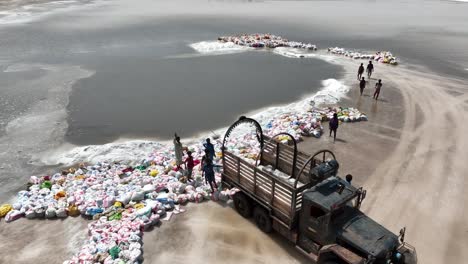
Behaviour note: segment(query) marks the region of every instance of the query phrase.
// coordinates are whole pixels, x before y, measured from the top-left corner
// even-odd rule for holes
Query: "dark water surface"
[[[303,95],[312,93],[321,87],[320,80],[324,78],[338,78],[340,71],[339,67],[316,59],[296,59],[286,58],[266,52],[251,52],[236,54],[187,58],[153,58],[149,50],[147,56],[128,59],[109,57],[103,58],[101,67],[92,77],[79,81],[73,88],[68,108],[69,114],[67,139],[76,144],[91,144],[107,142],[120,136],[137,137],[157,136],[163,138],[170,138],[176,130],[183,137],[229,125],[240,114],[277,103],[287,103],[298,99]],[[111,68],[104,65],[113,65]]]

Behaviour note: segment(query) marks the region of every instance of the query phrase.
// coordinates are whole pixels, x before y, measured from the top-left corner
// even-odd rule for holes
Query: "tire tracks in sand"
[[[395,226],[396,223],[407,223],[407,240],[417,248],[419,263],[454,263],[466,263],[468,256],[468,197],[467,191],[468,181],[464,179],[468,168],[468,123],[467,107],[462,103],[468,91],[468,86],[460,81],[399,66],[400,67],[379,67],[379,75],[392,77],[392,86],[397,87],[403,96],[404,122],[400,139],[395,149],[384,162],[380,164],[364,185],[368,190],[371,203],[364,203],[363,210],[393,231],[397,231],[403,226]],[[461,96],[451,92],[446,87],[454,88],[458,91],[465,91]]]

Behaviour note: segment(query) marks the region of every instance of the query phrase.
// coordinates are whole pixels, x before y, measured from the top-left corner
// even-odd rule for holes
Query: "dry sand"
[[[341,174],[352,173],[355,177],[355,184],[362,185],[369,191],[363,206],[363,211],[396,233],[403,226],[407,227],[407,241],[417,247],[419,263],[450,264],[466,263],[468,256],[468,195],[464,193],[468,184],[464,177],[468,168],[467,156],[468,148],[467,136],[468,86],[462,81],[443,77],[429,73],[423,68],[399,66],[376,65],[375,77],[383,79],[384,84],[379,101],[372,100],[373,85],[367,88],[363,97],[359,96],[354,73],[359,62],[340,57],[337,61],[350,71],[345,78],[347,85],[354,85],[348,96],[340,105],[357,107],[368,114],[370,121],[343,125],[339,128],[337,142],[333,143],[327,135],[319,139],[308,139],[300,144],[301,149],[310,153],[322,148],[329,148],[335,152],[341,165]],[[258,230],[251,221],[243,219],[229,206],[208,202],[199,205],[189,205],[186,213],[177,216],[144,236],[144,263],[309,263],[306,259],[297,253],[292,245],[288,244],[277,235],[267,235]],[[60,263],[72,254],[86,235],[86,221],[81,218],[69,218],[63,221],[30,221],[23,219],[10,224],[0,223],[0,263]]]
[[[268,235],[259,230],[252,221],[247,220],[238,214],[230,204],[224,205],[212,202],[205,202],[199,205],[191,204],[187,208],[188,213],[176,216],[171,223],[163,222],[160,228],[153,232],[145,233],[144,240],[144,263],[172,263],[176,264],[191,263],[197,264],[216,263],[236,264],[241,263],[311,263],[296,251],[278,235]]]

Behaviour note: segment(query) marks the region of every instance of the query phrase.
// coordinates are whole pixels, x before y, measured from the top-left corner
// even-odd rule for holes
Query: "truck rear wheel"
[[[272,230],[272,222],[270,217],[267,211],[261,207],[257,206],[254,210],[254,218],[255,222],[259,229],[266,233],[270,233]]]
[[[246,218],[249,218],[252,214],[252,208],[250,200],[248,199],[246,195],[241,192],[238,192],[233,196],[234,206],[237,212],[241,215]]]

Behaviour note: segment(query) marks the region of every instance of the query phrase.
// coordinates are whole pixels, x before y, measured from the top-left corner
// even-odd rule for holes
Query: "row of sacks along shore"
[[[333,48],[328,48],[328,52],[337,55],[341,55],[347,57],[349,57],[355,59],[364,59],[377,61],[383,63],[392,65],[396,65],[399,63],[398,60],[391,52],[387,51],[380,51],[373,54],[366,53],[362,53],[357,51],[353,51],[344,49],[344,48],[335,47]]]
[[[269,136],[273,136],[285,131],[290,134],[298,141],[302,139],[302,136],[309,136],[320,137],[323,132],[323,128],[322,123],[330,120],[333,116],[336,113],[340,122],[353,122],[366,121],[368,120],[367,115],[355,108],[333,107],[326,107],[322,108],[314,107],[310,107],[307,112],[297,113],[286,113],[278,115],[275,119],[269,120],[266,124],[266,134]],[[278,139],[285,144],[290,139],[286,136],[279,136]]]
[[[142,231],[150,229],[162,219],[184,211],[179,205],[189,202],[200,202],[206,200],[215,200],[228,201],[238,190],[219,189],[212,194],[210,187],[204,183],[199,168],[199,163],[203,154],[202,142],[188,146],[192,153],[196,166],[193,172],[194,181],[188,182],[183,170],[179,172],[175,166],[175,159],[172,145],[161,144],[141,162],[132,165],[102,162],[94,165],[82,165],[50,176],[31,176],[28,190],[19,191],[13,204],[5,204],[0,207],[0,217],[5,216],[5,221],[10,222],[24,216],[29,219],[42,218],[65,218],[69,216],[81,216],[96,220],[88,224],[88,238],[80,249],[67,263],[99,262],[104,263],[134,263],[140,261],[142,253],[141,249]],[[336,111],[344,122],[354,116],[358,116],[358,111],[351,108],[312,108],[302,113],[285,113],[273,119],[260,120],[266,134],[272,136],[278,131],[287,131],[300,140],[306,128],[321,129],[321,122],[330,118]],[[248,161],[254,163],[259,153],[258,143],[255,139],[255,135],[252,131],[237,137],[231,137],[226,146],[228,150]],[[215,141],[215,163],[220,164],[222,156],[220,141]],[[220,183],[220,174],[218,170],[215,175],[216,181]]]
[[[240,46],[244,46],[256,48],[262,48],[264,47],[269,48],[286,47],[303,49],[312,50],[317,50],[316,45],[301,42],[297,41],[290,41],[280,36],[275,35],[271,34],[260,34],[241,34],[228,36],[224,36],[218,37],[218,41],[225,43],[230,42]]]

